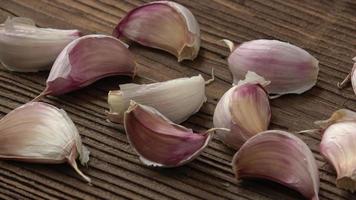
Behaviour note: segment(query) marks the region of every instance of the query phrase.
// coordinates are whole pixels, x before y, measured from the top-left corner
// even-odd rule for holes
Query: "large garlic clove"
[[[146,46],[163,50],[175,55],[179,61],[186,59],[192,60],[197,57],[200,46],[200,30],[198,22],[190,11],[185,7],[177,3],[170,1],[155,1],[143,5],[132,10],[121,20],[113,31],[113,35],[119,38],[122,36]]]
[[[275,40],[260,39],[243,43],[237,47],[233,46],[233,43],[227,40],[224,40],[230,48],[232,52],[228,59],[229,68],[233,75],[235,85],[240,80],[245,77],[246,71],[252,71],[268,80],[272,83],[265,88],[269,93],[281,95],[291,93],[301,94],[313,87],[316,83],[319,69],[318,64],[318,60],[316,59],[306,51],[298,47],[288,43]]]
[[[0,120],[0,158],[27,162],[55,164],[68,162],[82,178],[88,182],[91,182],[90,178],[83,174],[78,168],[75,160],[78,156],[82,165],[85,165],[89,160],[89,152],[82,144],[80,136],[74,124],[65,111],[45,103],[35,102],[31,103],[28,103],[12,111]]]
[[[284,131],[270,130],[258,134],[248,140],[235,155],[232,162],[234,172],[237,179],[252,178],[259,178],[266,179],[277,182],[297,191],[310,200],[318,200],[319,182],[319,177],[317,165],[312,153],[308,147],[303,141],[292,134]]]
[[[356,148],[356,113],[345,109],[341,109],[333,113],[330,119],[323,121],[319,121],[316,123],[323,128],[323,134],[322,139],[320,145],[320,151],[323,156],[333,165],[337,173],[336,184],[337,187],[349,190],[353,192],[356,190],[356,160],[355,156]]]
[[[231,131],[217,131],[217,137],[227,145],[235,149],[239,149],[242,144],[249,138],[260,132],[267,130],[270,122],[271,114],[268,95],[260,84],[266,85],[270,82],[264,80],[261,76],[256,83],[248,78],[250,75],[258,77],[255,73],[249,71],[246,80],[240,81],[238,85],[231,88],[225,93],[218,103],[215,109],[213,119],[214,127],[231,129]]]
[[[178,124],[184,121],[199,110],[206,100],[205,91],[205,82],[202,76],[198,75],[190,78],[180,78],[158,83],[146,84],[141,85],[135,84],[126,84],[120,85],[120,91],[110,91],[108,95],[108,101],[110,109],[108,113],[108,117],[111,122],[122,123],[123,116],[130,104],[130,100],[134,100],[138,103],[153,107],[169,119]]]
[[[192,160],[201,153],[203,149],[207,146],[211,138],[211,134],[208,132],[200,134],[195,133],[191,130],[179,125],[173,123],[152,107],[141,105],[131,100],[130,106],[126,112],[124,118],[124,125],[128,139],[131,145],[139,155],[142,162],[148,166],[163,167],[176,167],[184,164]]]
[[[29,72],[33,72],[43,70],[49,70],[53,62],[67,44],[79,37],[80,33],[78,30],[64,30],[45,28],[40,28],[36,27],[34,22],[31,19],[19,17],[15,17],[13,18],[9,18],[2,24],[0,24],[0,61],[6,68],[12,71]]]
[[[47,81],[47,85],[45,89],[35,100],[47,95],[60,95],[86,86],[104,77],[115,75],[135,76],[136,64],[134,60],[134,57],[128,49],[126,44],[111,36],[99,35],[88,35],[77,39],[66,46],[57,58],[51,70]]]

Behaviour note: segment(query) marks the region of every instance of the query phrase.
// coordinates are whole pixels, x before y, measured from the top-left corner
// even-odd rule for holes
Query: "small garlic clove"
[[[64,30],[45,28],[40,28],[36,27],[34,22],[31,19],[19,17],[12,18],[8,18],[3,24],[0,24],[0,61],[6,68],[12,71],[28,72],[32,72],[50,69],[51,65],[66,45],[80,36],[80,32],[77,30]]]
[[[131,145],[139,155],[141,160],[145,165],[157,167],[176,167],[184,164],[192,160],[201,153],[203,149],[207,146],[211,138],[211,134],[208,132],[201,134],[195,134],[192,130],[173,123],[152,107],[141,105],[131,100],[130,106],[125,113],[124,120],[124,125],[128,139]]]
[[[246,71],[252,71],[272,82],[265,89],[270,93],[280,95],[291,93],[300,94],[310,89],[316,84],[319,68],[317,59],[316,59],[306,51],[298,47],[288,43],[275,40],[260,39],[243,43],[237,47],[234,47],[230,41],[224,40],[232,51],[228,59],[229,68],[233,75],[235,85],[240,80],[245,77]]]
[[[317,165],[312,153],[308,147],[303,141],[292,134],[284,131],[272,130],[269,131],[261,132],[248,140],[235,155],[232,162],[233,170],[238,180],[248,178],[260,178],[274,181],[299,192],[308,199],[313,200],[318,200],[319,182],[319,177]]]
[[[66,46],[57,58],[50,72],[45,90],[35,99],[32,101],[35,101],[47,95],[60,95],[86,86],[104,77],[115,75],[135,76],[136,64],[134,60],[134,57],[128,49],[126,44],[111,36],[99,35],[88,35],[77,39]]]
[[[108,95],[108,102],[110,109],[108,113],[108,119],[113,122],[122,123],[123,116],[130,104],[130,100],[134,100],[138,103],[153,107],[169,119],[174,122],[179,124],[187,119],[192,115],[198,111],[206,100],[205,91],[205,82],[202,76],[200,75],[187,78],[180,78],[157,83],[137,85],[139,84],[124,84],[120,85],[120,90],[116,91],[110,91]]]
[[[153,1],[155,2],[148,3],[131,10],[118,24],[114,30],[113,35],[119,38],[122,36],[146,46],[163,50],[169,52],[177,57],[179,62],[186,59],[191,60],[197,57],[200,46],[200,30],[198,22],[190,11],[185,7],[177,3],[170,1]]]
[[[337,187],[349,190],[353,192],[356,190],[356,161],[355,157],[356,147],[356,113],[346,109],[342,109],[333,113],[333,115],[327,120],[316,122],[324,129],[322,130],[323,134],[322,139],[320,145],[320,151],[323,156],[327,159],[329,163],[333,165],[337,173],[336,184]]]
[[[35,102],[31,103],[28,103],[12,111],[0,120],[0,158],[27,162],[55,164],[68,162],[82,178],[89,183],[91,182],[90,178],[85,175],[79,170],[75,160],[78,156],[82,165],[85,165],[89,160],[89,152],[82,144],[80,136],[74,124],[65,111],[48,104],[39,102]]]
[[[228,90],[219,101],[214,112],[213,121],[214,127],[231,129],[231,132],[221,131],[217,131],[217,137],[227,145],[235,149],[239,149],[242,144],[249,138],[260,132],[267,130],[270,122],[271,112],[268,95],[261,85],[261,84],[266,85],[270,82],[264,80],[262,77],[252,80],[248,77],[251,75],[257,75],[252,72],[248,72],[248,75],[245,80],[239,82],[239,84]]]

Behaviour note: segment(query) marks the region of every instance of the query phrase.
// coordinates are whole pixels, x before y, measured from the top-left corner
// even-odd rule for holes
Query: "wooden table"
[[[271,128],[293,131],[315,128],[313,121],[326,118],[338,108],[347,108],[356,110],[356,97],[351,87],[341,90],[335,86],[350,70],[353,64],[351,60],[356,54],[356,0],[204,0],[200,1],[178,0],[195,14],[201,26],[202,47],[198,58],[193,62],[188,61],[177,63],[176,58],[162,51],[146,48],[139,45],[132,45],[131,50],[136,56],[138,64],[138,76],[133,82],[143,83],[162,81],[180,77],[202,74],[206,79],[210,78],[211,68],[215,69],[216,81],[207,87],[208,100],[199,113],[190,118],[184,125],[199,130],[205,130],[212,127],[212,116],[216,103],[222,95],[231,85],[231,76],[227,67],[226,58],[230,52],[218,40],[226,38],[238,43],[259,38],[278,39],[292,43],[306,49],[320,61],[320,71],[317,85],[311,90],[301,95],[287,95],[271,101],[272,107],[272,121]],[[80,168],[93,179],[93,186],[88,185],[67,165],[49,165],[27,164],[9,161],[0,161],[0,199],[183,199],[187,200],[202,199],[212,199],[287,200],[304,199],[299,194],[274,183],[266,181],[245,181],[238,183],[235,179],[231,170],[230,162],[234,152],[214,139],[200,157],[185,166],[174,169],[154,169],[141,165],[137,156],[129,145],[121,126],[106,122],[105,117],[107,91],[131,80],[121,77],[112,77],[100,81],[82,90],[58,97],[49,97],[45,101],[65,109],[78,127],[84,142],[91,152],[91,156],[88,168]],[[77,28],[86,33],[101,33],[110,34],[118,21],[126,12],[148,0],[0,0],[0,20],[4,21],[8,16],[21,16],[33,18],[40,27],[68,28]],[[1,116],[32,99],[44,89],[47,72],[37,73],[10,73],[1,66],[0,73],[0,108]],[[316,158],[320,171],[321,182],[319,195],[322,200],[341,200],[356,199],[355,195],[335,187],[335,173],[332,167],[326,163],[319,153],[320,134],[298,134],[311,148]]]

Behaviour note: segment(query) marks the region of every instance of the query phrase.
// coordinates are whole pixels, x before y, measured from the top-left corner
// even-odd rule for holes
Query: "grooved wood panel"
[[[176,58],[162,51],[146,48],[134,43],[130,48],[135,55],[138,63],[138,77],[133,81],[139,83],[148,83],[201,74],[207,79],[210,77],[211,69],[215,68],[216,80],[206,88],[208,101],[199,112],[183,124],[196,130],[205,130],[212,127],[212,116],[216,103],[222,95],[231,85],[232,78],[227,67],[226,58],[230,52],[218,40],[226,38],[238,43],[259,38],[277,39],[290,42],[307,50],[320,60],[320,72],[317,85],[311,90],[301,95],[287,95],[271,101],[272,107],[272,121],[271,128],[293,131],[315,128],[313,121],[326,118],[337,108],[347,108],[356,110],[355,96],[350,86],[341,91],[335,86],[350,70],[353,64],[351,58],[356,56],[356,0],[203,0],[199,1],[179,0],[180,3],[191,9],[201,26],[202,47],[197,60],[177,63]],[[131,82],[129,78],[111,77],[99,81],[92,85],[81,90],[58,97],[48,97],[45,101],[65,109],[78,127],[84,143],[91,152],[91,159],[87,168],[81,167],[84,173],[92,178],[93,186],[88,185],[81,180],[68,165],[48,165],[30,164],[8,161],[0,161],[0,199],[184,199],[194,200],[202,199],[291,200],[304,199],[301,195],[272,182],[260,180],[254,180],[238,182],[234,179],[230,164],[234,152],[215,139],[197,159],[187,165],[174,169],[154,169],[142,165],[128,143],[122,126],[109,123],[105,120],[106,98],[108,90],[117,88],[119,83]],[[0,20],[4,21],[8,16],[20,16],[32,18],[42,27],[65,28],[77,28],[86,33],[101,33],[110,34],[117,22],[131,9],[148,1],[144,0],[0,0]],[[10,72],[0,66],[0,116],[29,101],[43,91],[48,72],[34,73],[20,73]],[[307,143],[316,157],[320,172],[321,183],[319,197],[323,200],[343,200],[356,199],[355,195],[335,187],[335,172],[331,166],[325,162],[319,152],[320,134],[296,134]]]

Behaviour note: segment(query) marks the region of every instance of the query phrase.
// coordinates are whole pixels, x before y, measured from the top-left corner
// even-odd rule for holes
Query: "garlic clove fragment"
[[[12,18],[8,18],[3,24],[0,24],[0,62],[9,70],[23,72],[34,72],[44,70],[49,70],[52,64],[56,58],[68,43],[80,37],[80,32],[77,30],[65,30],[46,28],[42,28],[36,27],[34,21],[28,18],[16,17]]]
[[[269,85],[269,81],[267,81],[253,72],[248,72],[245,80],[241,80],[238,85],[234,86],[225,93],[216,106],[213,117],[214,128],[223,128],[230,129],[230,131],[217,131],[217,136],[222,142],[235,149],[239,149],[242,144],[248,139],[258,133],[267,130],[270,122],[271,112],[268,95],[263,86]]]
[[[272,83],[265,88],[271,94],[282,95],[292,93],[300,94],[312,88],[316,84],[319,68],[317,59],[301,48],[288,43],[275,40],[259,39],[245,42],[238,46],[235,46],[231,41],[223,40],[229,47],[231,51],[231,53],[228,58],[228,64],[234,80],[234,84],[236,84],[245,77],[245,75],[248,71],[252,71],[270,81]]]
[[[108,102],[110,109],[108,113],[108,118],[111,122],[122,123],[124,113],[130,105],[130,100],[134,100],[138,103],[152,107],[156,109],[165,116],[172,121],[179,124],[187,119],[192,115],[198,111],[206,100],[205,91],[205,81],[201,75],[188,78],[180,78],[158,83],[146,84],[138,85],[140,84],[124,84],[120,85],[120,90],[114,91],[110,91],[108,95]]]
[[[114,30],[113,35],[119,38],[123,36],[140,44],[146,46],[163,50],[169,52],[177,57],[179,62],[186,59],[191,60],[197,57],[200,47],[200,30],[198,22],[190,11],[182,5],[172,1],[154,1],[138,7],[132,10],[122,19],[120,21]]]
[[[76,160],[79,156],[79,160],[83,166],[89,161],[89,152],[83,145],[79,134],[74,124],[65,111],[48,104],[39,102],[35,102],[31,103],[28,103],[13,110],[0,120],[0,158],[27,162],[38,163],[57,164],[66,162],[71,165],[78,174],[86,181],[90,183],[91,182],[90,178],[83,174],[79,169],[77,165]]]
[[[201,134],[195,133],[191,130],[179,125],[175,124],[165,117],[154,108],[147,106],[141,105],[131,100],[130,106],[125,113],[124,120],[124,125],[128,139],[131,145],[135,150],[139,156],[141,161],[146,165],[156,167],[176,167],[184,164],[192,160],[199,155],[208,144],[211,138],[211,130]]]
[[[47,95],[59,95],[82,88],[104,77],[116,75],[134,76],[136,72],[136,64],[134,60],[134,57],[128,49],[126,44],[111,36],[99,35],[87,35],[73,41],[65,47],[58,57],[53,65],[46,83],[46,89],[37,97],[32,101],[35,101]]]
[[[308,146],[303,141],[292,134],[284,131],[274,130],[269,130],[258,134],[246,141],[235,155],[232,162],[233,170],[238,180],[248,178],[258,178],[267,179],[281,184],[297,191],[310,200],[318,200],[319,185],[320,183],[317,165],[312,153]]]

